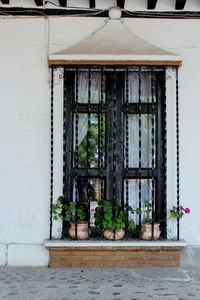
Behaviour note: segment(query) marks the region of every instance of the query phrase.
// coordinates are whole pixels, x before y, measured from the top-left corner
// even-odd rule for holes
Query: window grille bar
[[[98,121],[98,143],[97,147],[98,151],[97,154],[98,152],[98,158],[97,156],[98,162],[98,169],[101,169],[101,152],[100,154],[101,150],[101,101],[99,98],[98,109],[97,119]]]
[[[53,172],[54,158],[54,120],[54,69],[52,66],[51,71],[51,101],[50,106],[51,104],[50,113],[51,125],[50,130],[51,134],[50,143],[51,147],[50,164],[50,239],[52,239],[52,217],[53,199],[53,182],[54,176]]]
[[[104,199],[105,194],[104,177],[104,161],[103,163],[105,153],[104,152],[104,148],[103,134],[104,136],[103,113],[102,115],[103,110],[104,102],[103,104],[104,90],[104,74],[103,67],[101,67],[101,92],[99,100],[99,119],[100,123],[99,126],[99,153],[100,171],[100,190],[101,200]],[[100,226],[100,236],[102,240],[103,238],[103,208],[101,212],[102,218]]]
[[[163,110],[164,111],[163,118],[163,135],[164,145],[163,149],[164,165],[163,176],[164,174],[163,187],[163,207],[164,211],[163,232],[163,236],[166,240],[167,236],[167,220],[166,222],[167,213],[166,208],[167,210],[167,114],[166,95],[166,72],[167,70],[165,68],[165,74],[163,71],[162,75],[163,85],[164,85],[162,94],[163,94],[162,98]]]
[[[141,67],[139,67],[139,74],[138,72],[139,78],[139,88],[138,92],[139,98],[139,176],[138,180],[139,186],[138,194],[139,200],[139,208],[141,209],[142,204],[141,201],[142,203],[141,184],[141,161],[142,157],[141,148],[141,133],[142,135],[141,128],[141,76],[142,78],[141,71]],[[141,213],[139,216],[139,225],[141,228]]]
[[[103,200],[105,194],[104,190],[103,177],[104,179],[103,173],[104,165],[104,154],[105,156],[104,149],[104,131],[103,116],[102,112],[104,103],[103,104],[104,90],[104,77],[103,68],[101,68],[101,90],[100,107],[100,112],[101,110],[100,117],[100,168],[101,186],[101,197]]]
[[[91,150],[90,146],[91,132],[91,70],[89,67],[88,74],[88,123],[87,140],[87,162],[88,178],[89,180],[90,166],[91,168],[90,164]],[[90,197],[90,189],[88,184],[88,200]]]
[[[115,220],[116,216],[116,211],[115,207],[116,201],[116,158],[117,160],[116,153],[116,116],[117,96],[117,77],[116,70],[115,70],[113,75],[114,83],[113,100],[113,198],[112,200],[114,205],[113,208],[113,217]],[[114,240],[115,238],[116,232],[114,229]]]
[[[78,155],[78,127],[79,123],[78,106],[79,88],[79,76],[78,67],[76,70],[76,91],[75,108],[75,239],[77,239],[77,214],[78,196],[78,166],[79,162]]]
[[[177,176],[177,209],[179,214],[180,208],[180,172],[179,155],[179,81],[178,72],[178,68],[176,68],[176,154]],[[181,219],[177,218],[177,240],[179,240],[180,236],[180,220]]]
[[[62,221],[62,239],[64,239],[65,238],[66,230],[65,214],[64,203],[67,201],[66,196],[67,191],[66,190],[66,155],[67,151],[66,136],[66,111],[67,107],[66,90],[66,86],[67,82],[66,77],[66,73],[64,69],[64,78],[63,97],[63,193],[64,201],[62,211],[63,218]]]
[[[129,182],[128,178],[129,160],[129,116],[128,112],[129,100],[129,70],[127,67],[126,72],[126,91],[125,96],[126,94],[125,103],[125,108],[126,106],[125,115],[125,170],[126,176],[125,185],[125,189],[126,197],[125,195],[126,207],[126,217],[125,232],[125,236],[127,240],[128,238],[128,225],[129,219],[128,221],[129,216],[128,212],[129,200]]]
[[[90,177],[91,159],[91,69],[89,66],[88,73],[88,123],[87,142],[87,200],[86,198],[87,203],[85,204],[87,208],[90,206],[89,203],[92,199],[91,198],[91,186]],[[88,236],[89,236],[90,218],[90,213],[89,209],[88,210],[87,216],[88,218]]]
[[[152,122],[151,127],[152,125],[151,135],[152,141],[151,139],[152,149],[151,153],[152,157],[151,166],[152,172],[155,168],[155,158],[154,160],[155,154],[155,113],[154,96],[155,92],[154,87],[154,70],[152,67],[151,74],[151,92],[152,110],[152,116],[151,118]],[[155,212],[155,183],[154,172],[153,171],[152,173],[152,188],[151,192],[152,206],[152,241],[154,238],[154,230]]]

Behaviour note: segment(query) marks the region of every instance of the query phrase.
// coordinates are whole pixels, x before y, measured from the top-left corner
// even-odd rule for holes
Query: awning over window
[[[63,65],[80,64],[115,65],[113,64],[122,65],[159,65],[178,66],[182,63],[180,57],[175,54],[155,46],[133,34],[121,19],[110,19],[98,30],[77,44],[61,51],[50,55],[49,61],[49,65]]]

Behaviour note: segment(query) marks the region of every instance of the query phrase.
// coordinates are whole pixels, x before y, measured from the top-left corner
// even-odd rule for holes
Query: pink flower
[[[190,207],[189,209],[188,207],[184,209],[185,214],[189,214],[190,212]]]

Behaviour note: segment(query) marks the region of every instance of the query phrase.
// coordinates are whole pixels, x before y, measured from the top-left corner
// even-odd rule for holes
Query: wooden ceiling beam
[[[9,0],[1,0],[2,4],[9,4]]]
[[[89,7],[91,8],[95,8],[96,6],[95,0],[89,0]]]
[[[39,6],[43,6],[43,0],[35,0],[36,5]]]
[[[155,9],[157,2],[157,0],[148,0],[147,5],[147,9]]]
[[[59,0],[59,5],[63,7],[66,7],[67,5],[67,0]]]
[[[124,9],[125,4],[125,0],[117,0],[117,6],[123,9]]]
[[[178,10],[183,10],[187,0],[176,0],[176,2],[175,9]]]

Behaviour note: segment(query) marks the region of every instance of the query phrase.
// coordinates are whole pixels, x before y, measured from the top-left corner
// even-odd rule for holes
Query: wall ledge
[[[182,247],[186,247],[187,245],[186,241],[182,240],[176,241],[178,240],[168,240],[148,241],[137,240],[121,241],[104,241],[106,240],[100,241],[91,240],[83,241],[78,241],[55,239],[51,239],[53,240],[45,240],[43,244],[44,246],[48,248],[53,247],[74,247],[72,248],[79,247],[87,247],[85,248],[92,247],[178,247],[176,246]]]
[[[111,241],[68,241],[54,240],[48,241],[48,240],[44,242],[44,246],[49,250],[50,256],[50,267],[144,267],[148,266],[167,267],[178,267],[180,264],[180,255],[182,250],[186,245],[186,241]]]

